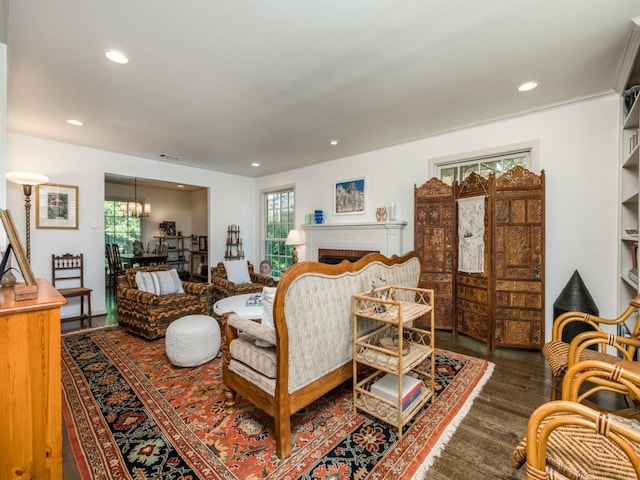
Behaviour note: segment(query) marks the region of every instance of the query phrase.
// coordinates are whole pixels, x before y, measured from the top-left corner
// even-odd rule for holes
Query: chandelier
[[[148,203],[138,202],[137,195],[137,178],[134,178],[134,201],[121,204],[120,210],[125,214],[135,217],[148,217],[151,211],[151,205]]]

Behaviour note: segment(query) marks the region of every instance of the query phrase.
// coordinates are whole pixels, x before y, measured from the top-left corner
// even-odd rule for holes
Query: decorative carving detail
[[[544,177],[544,170],[542,171],[540,176],[539,176],[525,168],[517,166],[511,169],[500,176],[496,178],[496,187],[501,188],[507,188],[516,187],[520,188],[528,186],[538,186],[542,184]]]
[[[425,198],[437,196],[450,196],[453,188],[440,180],[434,177],[433,177],[419,187],[414,185],[414,190],[415,198]]]

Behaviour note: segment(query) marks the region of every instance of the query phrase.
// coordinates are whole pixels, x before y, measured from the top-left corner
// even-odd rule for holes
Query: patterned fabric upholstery
[[[223,262],[219,262],[217,265],[211,268],[211,280],[212,286],[213,302],[231,296],[261,292],[264,286],[268,286],[272,287],[276,286],[275,280],[270,276],[254,272],[254,268],[252,264],[248,262],[249,273],[252,283],[238,285],[228,280],[225,268]]]
[[[117,286],[117,299],[118,321],[120,326],[136,334],[148,339],[155,339],[164,336],[167,328],[171,322],[186,315],[201,314],[210,314],[209,310],[211,285],[203,283],[182,282],[184,293],[171,294],[160,296],[138,290],[136,285],[135,276],[138,271],[150,272],[155,271],[170,270],[170,265],[160,265],[126,269],[125,274],[118,277]]]

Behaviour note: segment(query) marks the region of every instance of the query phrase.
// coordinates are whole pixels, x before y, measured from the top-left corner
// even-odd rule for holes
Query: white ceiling
[[[163,154],[181,157],[178,163],[249,176],[260,176],[313,164],[612,91],[633,17],[640,16],[640,0],[320,0],[2,0],[6,5],[5,30],[9,64],[7,125],[11,132],[157,159]],[[111,47],[128,53],[129,65],[112,64],[102,54]],[[540,82],[538,89],[522,94],[515,87],[530,78]],[[71,117],[85,121],[84,127],[73,127],[64,122]],[[341,139],[337,147],[328,145],[332,138]]]

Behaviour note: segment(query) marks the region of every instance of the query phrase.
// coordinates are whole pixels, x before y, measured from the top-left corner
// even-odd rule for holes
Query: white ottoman
[[[219,325],[214,318],[204,315],[187,315],[171,323],[167,329],[165,339],[166,354],[172,364],[181,367],[194,367],[210,361],[216,357],[220,348],[221,336]]]

